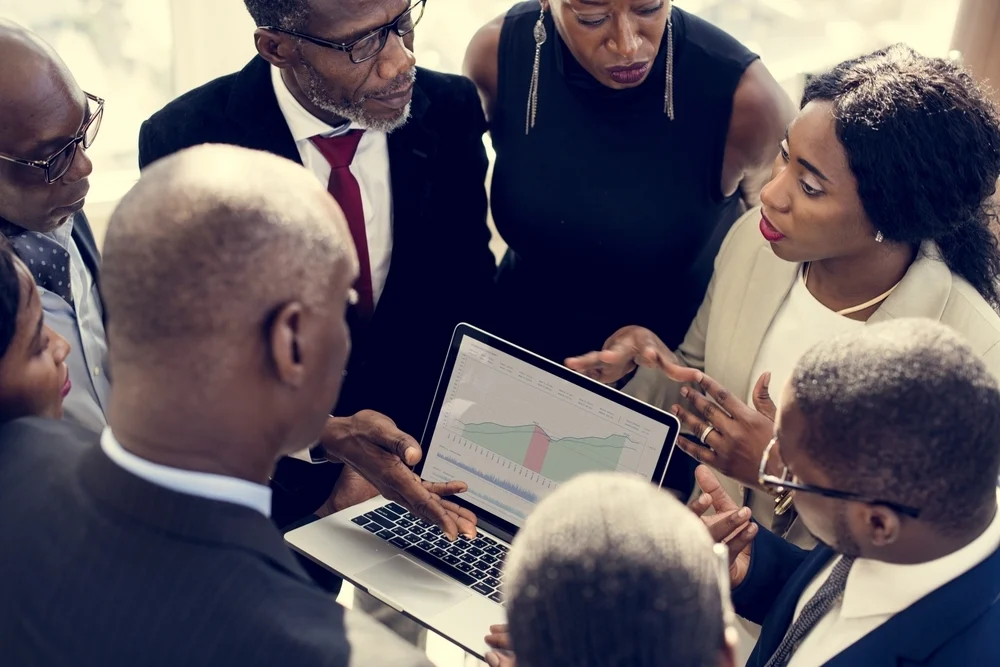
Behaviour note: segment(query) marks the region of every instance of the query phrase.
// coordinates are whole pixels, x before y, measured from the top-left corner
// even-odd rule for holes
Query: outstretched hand
[[[349,418],[329,418],[320,441],[330,459],[343,461],[369,482],[386,498],[404,506],[419,518],[439,526],[450,540],[456,539],[460,534],[473,538],[476,534],[476,517],[468,510],[443,498],[466,491],[468,487],[463,481],[440,482],[424,482],[410,469],[422,459],[421,447],[413,438],[397,428],[392,420],[376,411],[362,411]]]
[[[749,508],[740,508],[727,493],[713,472],[703,464],[695,470],[696,483],[704,491],[700,497],[691,502],[689,508],[701,518],[716,542],[726,544],[729,550],[730,574],[730,583],[733,588],[741,584],[749,570],[752,543],[758,532],[758,526],[751,522],[751,513]],[[714,514],[706,515],[708,509],[714,509]]]
[[[766,446],[773,436],[776,408],[769,394],[770,373],[765,373],[757,381],[753,394],[755,409],[748,406],[711,377],[699,372],[695,381],[695,389],[684,387],[680,394],[690,402],[690,409],[674,404],[672,411],[691,433],[699,435],[704,447],[684,437],[678,438],[678,445],[692,457],[747,486],[757,486],[761,459]],[[703,390],[705,394],[699,393],[696,388]]]
[[[680,364],[677,358],[654,333],[645,328],[637,326],[628,326],[619,330],[606,341],[602,350],[567,359],[564,364],[571,369],[606,384],[615,383],[640,366],[659,369],[672,379],[679,382],[691,382],[695,371]]]

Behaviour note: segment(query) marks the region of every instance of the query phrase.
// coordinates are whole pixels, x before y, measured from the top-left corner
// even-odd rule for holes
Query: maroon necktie
[[[330,165],[331,169],[328,190],[345,214],[356,249],[359,261],[359,275],[355,285],[358,296],[357,311],[362,319],[368,319],[374,311],[374,297],[364,213],[360,185],[350,169],[364,130],[351,130],[341,136],[329,137],[315,136],[311,140]]]

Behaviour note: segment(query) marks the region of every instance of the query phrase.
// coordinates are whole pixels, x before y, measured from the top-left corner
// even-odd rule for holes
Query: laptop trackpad
[[[398,555],[361,572],[357,576],[358,581],[368,588],[373,597],[380,598],[389,605],[398,607],[421,616],[430,617],[451,607],[469,597],[472,593],[457,582],[436,573],[402,555]]]

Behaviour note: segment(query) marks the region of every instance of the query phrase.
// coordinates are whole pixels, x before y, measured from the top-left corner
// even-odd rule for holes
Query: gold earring
[[[673,70],[673,44],[672,19],[668,17],[667,24],[667,45],[666,68],[666,75],[665,102],[664,111],[670,120],[674,120]]]
[[[542,46],[547,41],[547,32],[544,23],[544,7],[542,7],[539,18],[534,27],[533,33],[536,44],[531,83],[529,90],[526,118],[526,135],[530,133],[530,129],[534,127],[537,113],[538,92],[540,69],[540,54]]]

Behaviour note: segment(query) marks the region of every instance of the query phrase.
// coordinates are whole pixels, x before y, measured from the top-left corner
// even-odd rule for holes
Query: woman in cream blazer
[[[994,219],[990,198],[1000,175],[1000,121],[994,108],[967,73],[951,62],[923,57],[900,45],[845,63],[809,82],[799,114],[790,126],[768,184],[761,192],[762,207],[747,212],[734,226],[721,247],[706,297],[680,348],[671,354],[651,331],[631,326],[611,336],[603,351],[568,360],[567,366],[609,383],[638,368],[625,391],[680,416],[689,432],[697,435],[710,450],[689,441],[681,444],[694,457],[737,477],[722,480],[728,492],[750,506],[756,519],[769,529],[774,523],[774,499],[753,489],[759,457],[771,436],[773,408],[766,398],[751,400],[751,393],[770,393],[777,399],[799,356],[815,343],[850,328],[902,317],[925,317],[942,322],[960,332],[1000,378],[1000,318],[997,314],[1000,252],[989,225]],[[701,379],[700,371],[727,392],[728,413],[695,392],[688,407],[679,406],[681,383]],[[815,543],[802,527],[775,524],[775,530],[804,547]],[[748,406],[756,402],[764,414]]]

